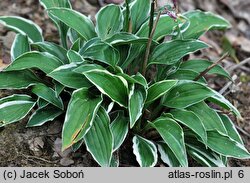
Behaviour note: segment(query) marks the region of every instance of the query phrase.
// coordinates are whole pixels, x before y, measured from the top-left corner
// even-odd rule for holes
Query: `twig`
[[[229,73],[230,72],[231,72],[236,69],[248,63],[250,63],[250,58],[248,58],[244,60],[240,62],[240,63],[230,67],[227,69]]]
[[[237,129],[238,130],[243,134],[248,137],[250,138],[250,134],[241,128],[239,126],[235,125]]]
[[[206,69],[197,76],[194,80],[195,81],[197,81],[204,76],[212,69],[225,59],[225,58],[229,56],[229,53],[228,52],[224,54],[221,58]]]
[[[21,156],[26,157],[24,158],[30,159],[28,158],[39,160],[47,163],[54,164],[58,162],[58,160],[54,161],[50,161],[39,157],[27,155],[21,153]]]
[[[130,20],[130,10],[129,6],[130,0],[126,0],[125,2],[126,6],[126,10],[125,25],[126,31],[129,32],[131,28],[129,27],[131,26],[130,23],[131,25]]]
[[[232,80],[233,81],[229,81],[219,92],[221,94],[225,93],[226,90],[232,86],[230,85],[233,85],[237,78],[237,75],[233,75]]]
[[[155,6],[155,2],[157,1],[153,0],[152,0],[151,5],[150,17],[149,26],[149,31],[148,38],[149,36],[150,38],[153,27],[154,20],[154,16],[155,10],[154,12]]]
[[[98,2],[101,7],[105,6],[105,2],[104,4],[103,0],[98,0]]]
[[[146,71],[149,58],[150,50],[153,39],[154,34],[159,20],[160,19],[161,11],[158,12],[158,13],[154,24],[149,38],[148,41],[146,51],[143,65],[142,74],[144,76],[146,75]]]

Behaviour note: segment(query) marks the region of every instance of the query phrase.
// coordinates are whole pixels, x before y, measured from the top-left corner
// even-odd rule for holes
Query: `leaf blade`
[[[157,153],[157,149],[155,145],[150,141],[137,135],[133,137],[133,153],[135,154],[137,161],[141,167],[152,167],[156,165],[157,161],[157,157],[158,157]]]
[[[95,118],[92,126],[88,132],[84,137],[86,146],[87,146],[87,150],[91,153],[93,157],[98,163],[100,165],[103,167],[109,167],[111,162],[112,155],[113,149],[113,136],[110,127],[110,120],[108,115],[105,110],[101,107],[100,107]]]

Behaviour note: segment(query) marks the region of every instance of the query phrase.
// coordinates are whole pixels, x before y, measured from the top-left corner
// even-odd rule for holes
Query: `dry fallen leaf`
[[[0,59],[0,71],[1,71],[9,65],[7,64],[5,64],[1,58]]]

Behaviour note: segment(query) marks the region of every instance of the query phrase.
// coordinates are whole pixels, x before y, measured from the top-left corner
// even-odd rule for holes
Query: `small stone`
[[[68,158],[63,158],[60,160],[60,164],[63,166],[68,166],[74,164],[74,161],[72,159]]]

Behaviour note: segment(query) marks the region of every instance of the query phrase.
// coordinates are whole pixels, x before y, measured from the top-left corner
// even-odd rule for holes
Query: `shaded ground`
[[[250,2],[245,0],[239,0],[235,1],[229,0],[186,0],[181,6],[182,11],[190,10],[199,8],[207,11],[211,11],[221,15],[230,21],[232,28],[225,32],[212,31],[201,38],[213,46],[198,56],[208,58],[215,61],[223,51],[222,49],[226,39],[232,44],[232,48],[236,50],[236,58],[223,61],[224,67],[231,71],[231,75],[235,75],[235,83],[226,88],[228,81],[217,78],[212,78],[209,85],[218,90],[224,89],[223,94],[239,109],[242,114],[243,120],[235,120],[237,127],[240,132],[248,150],[250,150],[250,65],[246,64],[241,66],[236,61],[242,61],[250,57]],[[60,135],[62,121],[59,120],[39,128],[29,129],[25,129],[25,119],[20,123],[10,125],[3,129],[0,129],[0,166],[96,166],[90,155],[83,149],[76,153],[69,152],[60,153],[60,146],[61,142]],[[42,9],[37,0],[10,0],[0,2],[0,15],[18,15],[32,20],[42,27],[46,40],[58,42],[58,37],[57,30],[51,22],[46,14]],[[10,49],[15,33],[9,32],[0,25],[0,70],[10,61],[9,53]],[[97,0],[71,0],[75,9],[94,18],[95,13],[99,7]],[[229,161],[231,166],[250,166],[250,160],[232,160]],[[9,91],[0,91],[0,98],[10,94]],[[126,166],[131,162],[121,162],[121,166]],[[124,159],[132,159],[125,154]],[[122,151],[127,149],[124,146]],[[224,34],[227,38],[222,38]],[[169,0],[160,0],[164,2]],[[231,69],[236,66],[234,70]]]

